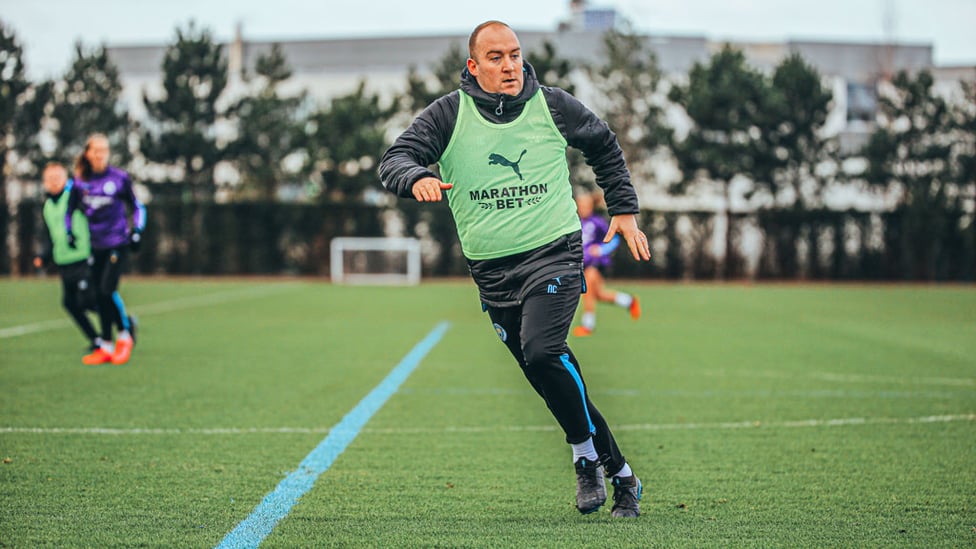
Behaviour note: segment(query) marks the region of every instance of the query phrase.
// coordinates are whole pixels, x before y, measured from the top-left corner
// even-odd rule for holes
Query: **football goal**
[[[330,245],[331,265],[331,278],[333,283],[342,284],[412,285],[419,284],[421,275],[421,250],[420,241],[415,238],[375,237],[337,237],[332,240]]]

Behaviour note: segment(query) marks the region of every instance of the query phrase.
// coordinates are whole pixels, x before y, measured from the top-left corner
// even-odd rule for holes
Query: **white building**
[[[306,89],[315,97],[322,100],[353,91],[362,79],[370,90],[390,97],[405,88],[407,69],[412,66],[422,73],[446,54],[453,45],[466,49],[468,36],[459,34],[404,36],[278,41],[295,75],[283,86],[283,91]],[[769,71],[785,57],[795,52],[800,54],[822,74],[834,93],[835,111],[827,131],[856,141],[865,126],[857,122],[870,116],[875,108],[876,84],[881,78],[901,70],[934,69],[932,45],[928,44],[896,44],[796,41],[735,44],[756,68]],[[583,14],[599,12],[598,16],[574,15],[575,24],[564,24],[561,29],[546,31],[515,29],[528,56],[546,41],[552,42],[560,56],[582,63],[595,63],[601,60],[603,34],[608,24],[614,24],[618,19],[602,10],[584,10]],[[108,45],[109,56],[119,68],[124,88],[123,95],[132,114],[137,117],[143,114],[142,94],[157,95],[161,89],[161,65],[167,44],[146,46]],[[694,63],[707,61],[725,43],[711,41],[703,36],[672,36],[650,35],[645,37],[646,47],[655,54],[659,66],[667,77],[680,78],[687,74]],[[252,70],[257,56],[271,48],[272,42],[247,40],[238,29],[237,38],[224,46],[232,76],[239,74],[242,66]],[[976,79],[976,68],[966,67],[936,73],[950,78],[965,77]],[[579,83],[581,99],[587,102],[585,81]],[[585,80],[585,75],[579,72],[575,78]]]
[[[933,62],[933,47],[929,44],[889,44],[791,40],[784,42],[745,42],[733,43],[758,70],[770,71],[787,56],[798,52],[822,74],[834,97],[833,111],[824,130],[829,135],[839,136],[843,149],[853,152],[866,142],[874,120],[878,83],[898,71],[929,69],[945,81],[939,84],[949,93],[962,77],[976,81],[976,67],[937,69]],[[422,36],[402,36],[278,41],[294,74],[281,88],[284,93],[305,89],[320,102],[352,91],[364,80],[369,90],[387,98],[404,91],[408,69],[413,66],[423,75],[453,47],[467,48],[467,35],[458,34]],[[571,19],[550,32],[516,28],[528,61],[546,40],[554,45],[558,55],[584,65],[601,61],[604,31],[622,22],[613,10],[589,9],[582,0],[570,1]],[[161,92],[161,65],[167,44],[144,46],[108,45],[109,56],[119,69],[124,88],[123,96],[133,117],[143,116],[142,93],[154,97]],[[648,50],[653,52],[667,80],[683,80],[696,62],[704,63],[725,44],[699,36],[672,36],[650,35],[643,37]],[[231,74],[230,97],[244,89],[239,77],[242,67],[252,71],[258,55],[271,49],[273,42],[247,40],[238,27],[235,40],[224,45]],[[691,207],[668,198],[659,185],[638,183],[643,203],[653,207]],[[591,106],[585,72],[574,73],[579,97]],[[675,168],[664,164],[653,168],[658,183],[677,176]],[[838,206],[884,207],[880,203],[834,203]],[[715,201],[706,199],[692,207],[711,207]],[[735,203],[732,209],[748,209],[747,203]]]

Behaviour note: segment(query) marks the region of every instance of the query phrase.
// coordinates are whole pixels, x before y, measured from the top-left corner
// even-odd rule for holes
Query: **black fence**
[[[779,280],[909,280],[972,281],[976,275],[976,228],[971,215],[939,213],[938,223],[914,212],[806,211],[774,211],[732,215],[732,254],[724,254],[724,216],[711,212],[642,211],[641,225],[651,237],[653,261],[638,263],[626,258],[627,250],[619,249],[609,274],[620,278],[710,280],[722,277]],[[157,200],[148,205],[148,222],[141,251],[131,257],[130,272],[149,274],[199,275],[275,275],[280,274],[326,276],[330,274],[329,242],[336,236],[380,236],[392,229],[424,241],[423,275],[429,277],[468,276],[467,268],[456,236],[454,223],[446,204],[420,204],[402,199],[394,209],[362,205],[336,204],[308,205],[265,203],[235,203],[231,204],[163,202]],[[10,220],[0,211],[0,235],[13,230],[15,245],[0,258],[0,274],[31,274],[33,256],[41,249],[44,229],[40,202],[21,202]]]

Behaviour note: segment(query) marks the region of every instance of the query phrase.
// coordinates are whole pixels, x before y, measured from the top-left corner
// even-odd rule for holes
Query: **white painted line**
[[[639,431],[698,430],[713,429],[718,430],[770,428],[834,427],[868,425],[926,424],[960,422],[976,422],[976,413],[966,414],[936,415],[904,418],[885,417],[869,418],[857,417],[853,418],[815,419],[784,421],[761,421],[655,424],[635,424],[614,426],[614,431]],[[130,435],[239,435],[262,434],[303,434],[342,433],[346,431],[324,427],[237,428],[97,428],[70,428],[0,427],[0,434],[93,435],[125,436]],[[382,435],[442,433],[518,432],[529,431],[555,431],[559,428],[554,425],[489,426],[422,428],[363,428],[360,433]]]
[[[777,371],[745,371],[713,370],[702,373],[711,377],[737,377],[771,379],[789,379],[794,380],[799,378],[814,379],[825,381],[847,383],[889,384],[908,385],[914,386],[921,385],[939,385],[969,387],[976,387],[976,378],[919,377],[911,376],[889,376],[875,375],[843,374],[824,372],[809,371],[801,373]]]
[[[140,307],[137,311],[138,315],[158,314],[203,306],[211,305],[267,296],[273,294],[296,288],[298,284],[288,282],[256,287],[249,287],[223,292],[164,301]]]
[[[62,328],[72,325],[68,319],[57,319],[6,328],[0,329],[0,339],[16,337],[32,333],[48,331]]]
[[[186,309],[235,301],[245,299],[261,297],[289,289],[295,285],[291,283],[282,283],[258,287],[253,287],[217,293],[181,298],[160,302],[138,307],[134,311],[138,317],[164,313]],[[67,318],[62,318],[0,329],[0,339],[16,337],[41,332],[70,327],[73,323]]]
[[[732,429],[767,428],[833,427],[867,425],[902,424],[921,424],[976,421],[976,414],[961,414],[957,415],[938,415],[908,418],[850,418],[828,419],[815,419],[788,421],[772,421],[768,422],[758,421],[714,423],[652,424],[622,425],[614,428],[615,431],[629,430],[634,431],[659,430]]]

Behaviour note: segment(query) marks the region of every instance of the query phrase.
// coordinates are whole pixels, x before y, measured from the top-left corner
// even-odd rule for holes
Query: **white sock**
[[[131,336],[128,330],[123,330],[118,333],[118,339],[126,339],[131,338]]]
[[[632,295],[622,292],[617,292],[614,302],[617,305],[624,308],[629,308],[633,301]]]
[[[626,463],[620,471],[613,475],[613,477],[628,477],[633,476],[633,472],[628,463]]]
[[[584,312],[581,319],[581,325],[587,329],[592,330],[595,328],[596,320],[596,316],[595,312]]]
[[[595,462],[598,460],[598,455],[593,444],[592,438],[589,438],[585,441],[578,444],[572,444],[573,457],[574,464],[581,456]]]

